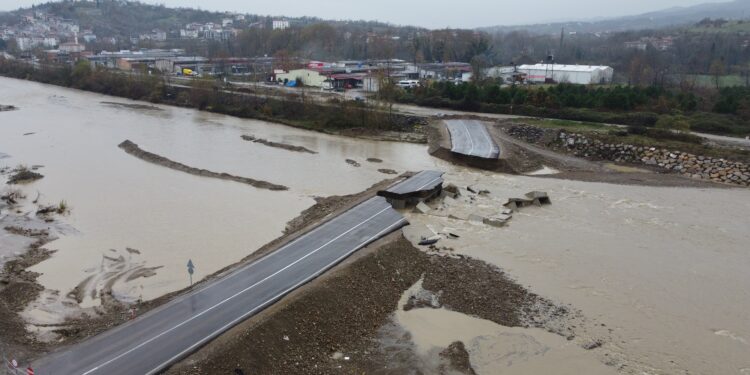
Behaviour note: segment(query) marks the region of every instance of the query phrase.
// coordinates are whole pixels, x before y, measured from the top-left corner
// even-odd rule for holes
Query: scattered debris
[[[383,161],[382,159],[376,158],[368,158],[366,159],[368,162],[375,163],[382,163]]]
[[[26,197],[21,190],[15,189],[13,189],[8,191],[0,197],[0,201],[1,199],[10,205],[15,205],[19,201],[26,198]]]
[[[417,292],[409,297],[407,301],[403,306],[403,311],[409,311],[413,309],[420,308],[432,308],[434,309],[442,307],[440,300],[440,296],[443,292],[434,293],[426,289],[420,288]]]
[[[456,238],[454,239],[460,238],[460,236],[456,234],[449,232],[448,235],[451,238]]]
[[[467,190],[472,193],[477,194],[478,194],[478,191],[476,190],[471,186],[467,186]]]
[[[483,219],[483,223],[489,225],[496,227],[500,227],[505,226],[510,219],[511,219],[511,215],[500,214],[495,216],[490,217],[486,217]]]
[[[432,236],[434,237],[425,238],[427,237],[422,237],[422,238],[418,244],[424,246],[432,245],[438,242],[440,238],[439,236]]]
[[[504,205],[507,208],[515,211],[515,210],[532,205],[539,206],[551,204],[551,200],[545,192],[533,191],[526,194],[526,198],[509,198]]]
[[[14,174],[8,179],[7,184],[15,184],[31,182],[40,179],[44,177],[44,176],[38,173],[34,172],[23,166],[19,166],[14,170]]]
[[[468,217],[468,221],[480,223],[483,223],[485,219],[484,217],[478,214],[470,214]]]
[[[414,212],[418,212],[424,214],[426,214],[433,210],[423,202],[419,202],[416,206],[414,210]]]
[[[457,373],[461,374],[474,375],[476,374],[475,370],[471,366],[469,354],[463,342],[459,341],[455,341],[439,354],[448,363],[440,364],[439,373],[444,374],[448,374]]]
[[[308,153],[313,154],[317,154],[317,152],[302,146],[298,146],[275,142],[259,138],[249,135],[243,135],[240,137],[244,140],[265,145],[271,147],[283,149],[290,151]]]
[[[551,200],[546,192],[533,191],[526,194],[526,197],[535,201],[535,204],[540,205],[544,205],[551,204]]]
[[[128,253],[135,254],[141,254],[141,252],[139,250],[127,247],[126,246],[126,250]]]
[[[350,159],[346,159],[345,162],[355,167],[360,167],[361,165],[361,164],[354,160]]]
[[[451,183],[449,183],[443,188],[443,192],[448,196],[454,199],[455,199],[462,194],[460,194],[460,189],[455,185]]]
[[[385,174],[394,175],[398,174],[398,172],[392,169],[378,169],[378,172]]]
[[[582,347],[587,350],[592,350],[601,347],[603,344],[603,342],[597,339],[583,345]]]
[[[40,206],[40,208],[36,211],[36,215],[42,217],[49,216],[53,214],[64,215],[70,212],[70,207],[64,199],[59,204],[55,205]]]
[[[17,235],[31,238],[42,237],[49,237],[49,231],[46,229],[36,229],[24,228],[17,226],[6,226],[4,229],[8,232]]]

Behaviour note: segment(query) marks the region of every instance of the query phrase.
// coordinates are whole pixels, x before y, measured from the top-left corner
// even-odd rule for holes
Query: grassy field
[[[527,119],[523,122],[536,126],[544,128],[563,129],[579,132],[598,132],[605,133],[613,128],[612,126],[596,123],[554,119]]]
[[[697,86],[702,87],[714,88],[716,85],[713,76],[706,74],[694,74],[686,77],[686,79],[694,81]],[[719,82],[720,87],[744,86],[747,82],[745,77],[738,75],[725,75],[720,77]],[[674,80],[678,80],[682,77],[673,76]]]
[[[552,119],[524,119],[523,122],[527,124],[543,128],[558,129],[564,129],[573,132],[582,133],[606,143],[620,143],[646,147],[656,147],[682,151],[694,154],[750,163],[750,151],[728,148],[723,148],[713,147],[705,145],[668,139],[659,139],[644,135],[628,134],[624,135],[621,128],[598,123],[582,122]]]

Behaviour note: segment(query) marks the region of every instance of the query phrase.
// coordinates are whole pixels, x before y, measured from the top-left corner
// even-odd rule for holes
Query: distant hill
[[[229,12],[216,12],[190,8],[173,8],[127,0],[81,0],[75,1],[64,0],[53,1],[35,6],[33,10],[76,21],[82,29],[91,29],[99,36],[136,36],[141,33],[146,33],[154,29],[160,29],[166,31],[176,31],[190,23],[204,23],[211,22],[221,24],[222,19],[232,16]],[[0,12],[0,24],[14,24],[22,21],[22,16],[29,13],[33,8],[23,8],[18,10],[9,12]],[[347,25],[352,24],[376,30],[394,27],[384,23],[364,21],[324,21],[333,25]],[[257,22],[270,22],[273,17],[250,14],[244,14],[245,18],[238,26],[242,28]],[[290,18],[286,17],[293,25],[303,26],[323,21],[318,18],[310,17]]]
[[[576,21],[514,26],[498,26],[481,28],[481,30],[489,32],[501,32],[524,31],[536,34],[548,34],[559,33],[562,28],[570,32],[588,33],[603,32],[611,32],[635,30],[664,28],[674,26],[692,24],[705,18],[722,18],[730,20],[746,19],[750,17],[750,0],[736,0],[731,2],[717,3],[709,3],[686,7],[676,7],[663,10],[636,15],[593,21]]]

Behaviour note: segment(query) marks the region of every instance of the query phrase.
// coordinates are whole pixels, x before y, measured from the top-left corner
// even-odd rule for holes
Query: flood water
[[[356,193],[385,178],[377,169],[386,167],[400,172],[436,168],[447,171],[446,180],[463,188],[478,183],[492,193],[471,203],[459,199],[446,210],[463,217],[473,213],[496,214],[504,200],[536,189],[549,192],[553,205],[518,212],[505,229],[446,217],[406,213],[413,225],[404,229],[408,237],[417,238],[425,227],[441,232],[447,227],[461,238],[440,241],[459,253],[495,264],[533,292],[579,311],[587,318],[576,327],[576,343],[601,338],[605,344],[585,354],[545,332],[512,330],[445,310],[415,310],[397,316],[420,348],[443,347],[452,340],[464,339],[480,373],[554,372],[557,355],[574,360],[557,372],[601,373],[589,354],[629,374],[750,374],[750,189],[706,189],[627,186],[479,172],[451,166],[429,157],[425,146],[335,137],[274,124],[164,106],[153,109],[104,104],[100,102],[132,103],[126,100],[0,77],[0,103],[18,106],[19,110],[0,113],[0,166],[40,165],[44,178],[24,188],[31,198],[41,193],[41,202],[51,204],[65,200],[73,211],[61,219],[74,230],[46,246],[59,252],[33,268],[48,291],[28,312],[27,317],[40,323],[56,321],[67,294],[80,284],[84,293],[83,307],[101,303],[95,292],[112,283],[114,295],[125,300],[151,299],[189,285],[186,263],[191,258],[196,266],[195,281],[243,258],[282,233],[286,222],[314,203],[313,197]],[[145,150],[194,167],[287,185],[289,191],[273,192],[233,182],[190,175],[141,161],[116,147],[127,138]],[[241,134],[310,148],[319,154],[296,153],[242,140]],[[494,366],[502,359],[514,358],[517,366]],[[344,162],[352,158],[362,165],[358,168]],[[369,157],[383,159],[383,163],[367,163]],[[539,355],[523,354],[538,349]]]
[[[445,180],[461,187],[473,185],[491,192],[470,202],[467,191],[459,200],[447,200],[434,215],[406,214],[412,225],[404,229],[409,239],[416,242],[423,235],[446,230],[461,236],[457,239],[443,239],[440,244],[453,248],[455,252],[497,265],[520,283],[541,296],[581,310],[587,321],[576,323],[576,340],[583,343],[601,340],[605,343],[595,351],[603,362],[622,367],[624,374],[729,374],[748,375],[750,369],[750,189],[709,189],[630,186],[464,171],[448,172]],[[547,191],[553,203],[549,206],[524,208],[515,213],[506,227],[498,228],[469,221],[450,219],[448,215],[464,218],[471,214],[497,215],[507,198],[520,197],[532,190]]]
[[[435,167],[436,161],[427,154],[426,146],[401,143],[365,141],[327,135],[259,121],[241,119],[174,107],[135,108],[101,102],[135,103],[123,99],[0,77],[0,103],[15,105],[19,110],[0,113],[0,152],[10,156],[0,161],[1,166],[40,165],[44,178],[24,188],[31,198],[41,193],[40,203],[56,204],[64,200],[73,210],[63,220],[74,227],[80,234],[64,236],[46,246],[59,252],[30,270],[41,273],[38,281],[47,288],[60,291],[61,298],[85,280],[83,306],[96,306],[100,299],[93,292],[112,282],[115,296],[126,300],[150,299],[187,286],[189,281],[186,265],[190,258],[195,265],[195,281],[241,259],[282,234],[286,222],[314,203],[313,197],[356,193],[388,177],[376,170],[385,167],[401,172]],[[190,175],[145,162],[125,153],[116,146],[127,139],[139,144],[141,148],[193,167],[228,173],[288,186],[288,191],[268,191],[233,182]],[[275,141],[307,147],[319,154],[292,152],[242,140],[244,134]],[[355,167],[344,162],[346,158],[356,160],[362,167]],[[381,158],[383,163],[368,163],[365,158]]]

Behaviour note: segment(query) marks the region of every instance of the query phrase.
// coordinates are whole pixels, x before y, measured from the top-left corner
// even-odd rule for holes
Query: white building
[[[272,25],[272,29],[275,30],[282,30],[286,29],[290,27],[290,24],[288,20],[273,20]]]
[[[180,37],[184,39],[197,39],[199,36],[199,31],[195,30],[181,29],[180,32]]]
[[[550,81],[557,83],[590,84],[606,84],[612,82],[613,72],[613,68],[606,66],[578,65],[548,64],[537,64],[533,65],[522,65],[518,67],[518,72],[525,73],[527,82],[534,83],[542,83]]]
[[[50,37],[20,37],[16,38],[16,42],[19,49],[23,51],[27,51],[38,47],[53,48],[58,46],[59,42],[58,38]]]
[[[80,44],[76,42],[71,42],[73,43],[64,43],[59,46],[59,50],[62,52],[69,53],[79,53],[84,51],[85,50],[85,46]]]

